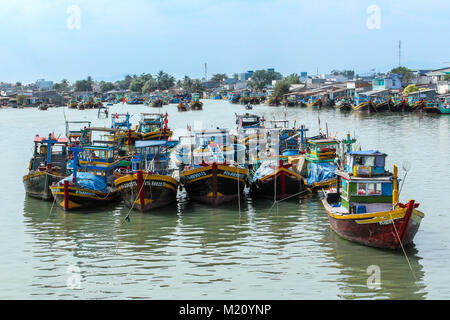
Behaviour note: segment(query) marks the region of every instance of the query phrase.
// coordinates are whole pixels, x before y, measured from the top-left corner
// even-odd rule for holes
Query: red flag
[[[125,96],[123,99],[123,103],[125,104],[126,100]]]

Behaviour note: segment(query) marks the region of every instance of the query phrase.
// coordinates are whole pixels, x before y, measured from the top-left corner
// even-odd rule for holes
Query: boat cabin
[[[306,143],[306,159],[310,162],[334,162],[340,142],[339,140],[331,138],[321,137],[315,137],[317,138],[308,139]]]
[[[337,208],[341,207],[346,212],[357,214],[359,213],[376,212],[389,210],[393,203],[394,195],[394,189],[398,197],[398,187],[397,170],[394,165],[394,175],[385,169],[385,159],[387,155],[378,151],[369,150],[363,151],[351,152],[347,154],[345,170],[336,170],[338,181],[337,195],[340,193],[339,199],[335,199],[333,206]]]
[[[92,122],[88,121],[65,121],[66,125],[66,137],[68,138],[69,144],[75,143],[77,141],[81,141],[82,135],[82,130],[90,127]],[[70,128],[72,124],[76,124],[79,129],[74,130]],[[90,133],[87,136],[85,136],[85,140],[89,141],[91,140]]]
[[[128,112],[125,114],[113,114],[111,118],[111,128],[116,128],[126,130],[130,130],[131,126],[131,124],[129,120],[130,119],[130,115]]]
[[[68,138],[55,138],[50,135],[47,137],[41,137],[36,135],[34,139],[34,151],[33,156],[30,162],[29,170],[33,171],[40,169],[44,169],[50,166],[61,168],[64,172],[66,169],[67,159],[67,155]]]
[[[136,141],[135,145],[135,149],[136,153],[131,159],[132,169],[133,173],[139,170],[153,171],[152,172],[160,174],[167,174],[169,165],[170,155],[170,150],[178,144],[178,141],[152,140],[154,141]]]
[[[254,127],[262,127],[264,120],[265,122],[264,117],[261,117],[257,115],[246,113],[242,115],[235,114],[236,116],[236,124],[243,128]]]
[[[139,123],[137,131],[141,133],[149,133],[155,131],[161,130],[165,117],[163,114],[155,113],[142,113],[141,115],[141,119]]]

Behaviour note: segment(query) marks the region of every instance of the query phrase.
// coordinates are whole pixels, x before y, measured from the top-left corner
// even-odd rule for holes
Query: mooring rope
[[[389,212],[390,219],[391,217],[393,228],[394,226],[395,233],[398,239],[400,245],[402,249],[404,255],[408,264],[416,283],[418,281],[416,277],[412,267],[409,259],[405,250],[401,239],[398,233],[397,229],[395,225],[395,222],[391,214],[392,209]],[[413,210],[413,209],[414,208],[410,209]]]

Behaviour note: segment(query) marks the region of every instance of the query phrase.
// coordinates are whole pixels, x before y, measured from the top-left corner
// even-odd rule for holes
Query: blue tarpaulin
[[[91,173],[79,172],[77,174],[77,178],[76,182],[77,186],[83,189],[88,189],[108,193],[107,185],[104,179]],[[66,180],[70,181],[71,183],[73,180],[73,175],[71,175],[60,181],[62,182]]]
[[[321,182],[329,179],[333,179],[335,177],[335,173],[334,172],[337,167],[336,165],[329,163],[310,163],[308,172],[307,183],[309,185],[311,185],[316,182]]]

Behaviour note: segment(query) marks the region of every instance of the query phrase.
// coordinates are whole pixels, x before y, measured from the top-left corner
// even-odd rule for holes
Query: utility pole
[[[399,68],[401,65],[401,40],[399,40]]]
[[[204,64],[205,70],[205,81],[207,81],[207,63]]]

